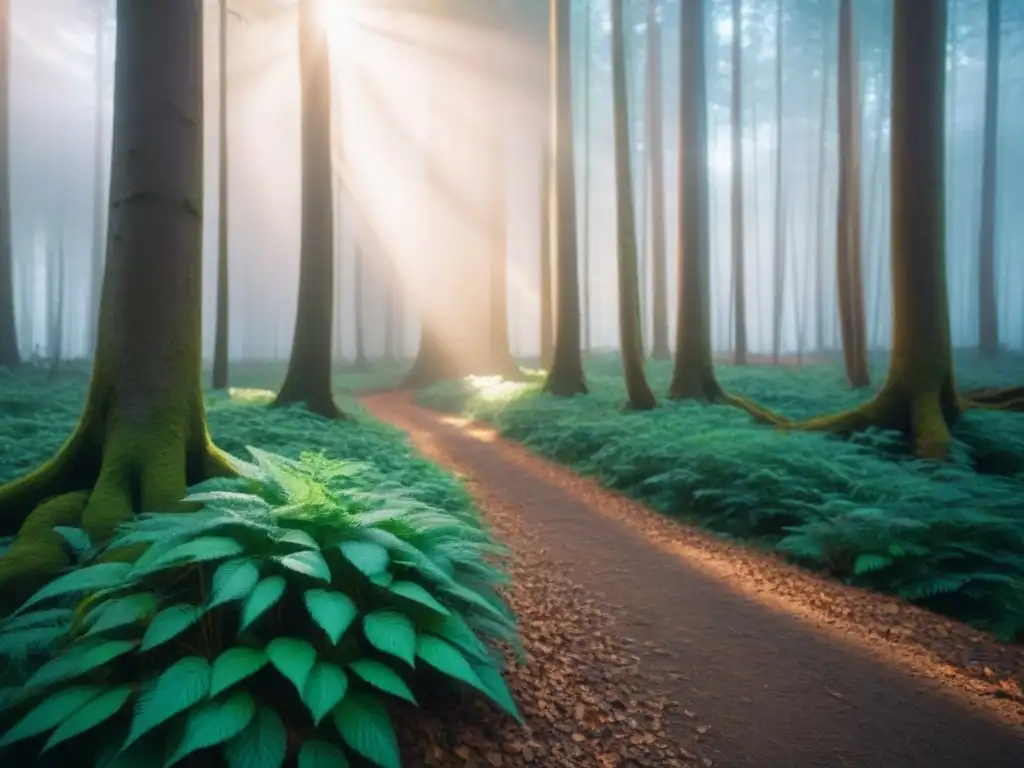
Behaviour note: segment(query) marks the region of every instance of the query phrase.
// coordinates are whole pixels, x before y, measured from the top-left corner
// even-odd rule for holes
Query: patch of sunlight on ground
[[[229,388],[229,399],[234,403],[241,405],[265,405],[273,402],[276,395],[273,391],[265,389],[236,387]]]

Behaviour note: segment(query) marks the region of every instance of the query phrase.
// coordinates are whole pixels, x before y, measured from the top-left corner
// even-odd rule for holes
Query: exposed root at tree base
[[[352,418],[338,407],[331,396],[323,397],[307,397],[286,394],[283,389],[271,404],[271,407],[285,407],[293,405],[300,405],[310,412],[325,419],[346,421]]]
[[[788,423],[787,419],[745,398],[727,393],[715,377],[683,378],[675,377],[670,387],[669,398],[676,401],[691,399],[709,405],[726,405],[745,411],[757,423],[774,426],[782,426]]]
[[[824,431],[839,435],[849,434],[873,428],[899,431],[906,435],[920,458],[940,460],[948,458],[952,438],[950,430],[962,411],[962,405],[954,393],[937,389],[909,394],[891,386],[886,386],[870,401],[858,407],[842,412],[798,422],[788,422],[778,425],[780,428],[809,431]]]
[[[963,398],[967,407],[985,410],[994,410],[1024,412],[1024,386],[1012,386],[1014,387],[989,388],[974,390],[963,394]]]

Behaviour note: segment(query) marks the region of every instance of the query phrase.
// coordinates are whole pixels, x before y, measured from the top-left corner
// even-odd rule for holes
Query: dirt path
[[[971,631],[877,596],[870,596],[806,575],[774,560],[660,519],[630,502],[496,437],[491,429],[416,407],[407,392],[368,396],[363,402],[379,418],[406,430],[420,451],[466,477],[486,516],[514,516],[570,581],[612,614],[611,631],[629,637],[646,650],[640,661],[646,672],[668,684],[668,695],[686,708],[665,713],[666,738],[691,743],[697,712],[716,737],[707,745],[714,765],[783,768],[841,767],[1018,768],[1024,764],[1024,715],[1018,701],[1000,700],[987,688],[914,644],[914,630],[897,630],[895,638],[858,616],[858,600],[888,617],[888,624],[967,638]],[[1022,658],[972,637],[998,670],[1016,665]],[[851,605],[838,611],[853,621],[827,617],[836,605]],[[819,612],[813,602],[830,606]]]

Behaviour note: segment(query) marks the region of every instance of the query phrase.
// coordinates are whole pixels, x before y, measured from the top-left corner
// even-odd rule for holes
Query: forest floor
[[[407,431],[419,452],[462,476],[487,520],[513,551],[511,600],[519,613],[529,665],[511,673],[511,684],[523,706],[535,765],[628,765],[612,755],[636,754],[635,765],[793,766],[797,768],[852,766],[1002,767],[1024,765],[1024,699],[1010,678],[1024,669],[1024,648],[1000,644],[976,630],[883,595],[867,592],[797,568],[771,553],[747,547],[672,520],[501,438],[492,427],[416,406],[410,393],[394,392],[371,395],[362,400],[373,414]],[[576,748],[568,762],[540,752],[551,732],[568,735],[554,749]],[[490,740],[479,751],[471,742],[461,754],[473,765],[487,765]],[[623,721],[636,729],[630,736],[615,727]],[[608,682],[625,671],[623,683]]]

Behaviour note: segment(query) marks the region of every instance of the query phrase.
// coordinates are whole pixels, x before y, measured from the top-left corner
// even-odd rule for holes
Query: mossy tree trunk
[[[556,315],[553,359],[544,387],[546,391],[558,396],[569,396],[587,393],[581,355],[581,328],[577,242],[577,228],[574,150],[570,13],[571,0],[550,0],[552,103],[553,191],[554,260],[556,273]]]
[[[741,0],[732,0],[732,27],[734,31],[731,49],[732,59],[731,134],[731,239],[734,339],[733,362],[737,365],[746,365],[747,354],[744,227],[742,128],[743,124],[742,71],[742,27]]]
[[[987,26],[983,156],[982,167],[981,213],[979,229],[978,274],[979,329],[978,344],[981,354],[987,357],[994,357],[999,350],[998,308],[997,304],[995,244],[997,209],[997,146],[999,111],[1001,12],[1001,0],[987,0]]]
[[[316,0],[299,0],[302,203],[299,291],[291,354],[285,379],[274,405],[302,403],[312,412],[328,418],[345,417],[333,400],[331,388],[331,351],[334,292],[334,260],[333,181],[331,143],[331,80],[329,50],[326,28],[317,20]]]
[[[122,2],[118,10],[110,248],[106,265],[92,378],[79,424],[55,457],[34,472],[0,489],[0,536],[19,532],[13,547],[0,558],[0,590],[8,597],[21,589],[30,588],[68,564],[61,537],[52,530],[54,525],[82,525],[95,542],[105,540],[136,512],[175,508],[189,485],[208,476],[230,472],[229,460],[212,446],[207,432],[201,386],[202,14],[198,4],[170,0],[152,0],[146,3]]]
[[[945,234],[944,131],[947,6],[945,0],[898,0],[894,1],[891,142],[891,222],[892,294],[894,303],[892,352],[887,380],[875,398],[857,409],[795,425],[805,429],[818,429],[841,433],[876,427],[901,430],[909,436],[918,454],[927,458],[946,458],[951,441],[950,428],[961,412],[961,402],[955,391],[945,264]]]
[[[618,289],[620,349],[629,408],[648,411],[656,406],[656,399],[645,377],[638,278],[636,225],[631,174],[631,160],[628,107],[627,103],[622,0],[611,0],[611,38],[613,105],[613,128],[616,199]]]
[[[228,162],[227,139],[227,29],[228,14],[227,0],[219,0],[219,38],[218,57],[219,61],[218,138],[218,257],[215,338],[212,377],[212,389],[220,390],[228,388],[229,302],[228,228]]]
[[[661,21],[658,17],[658,4],[656,0],[647,0],[647,87],[651,109],[648,131],[651,197],[651,227],[652,309],[653,327],[651,357],[656,360],[667,360],[671,358],[669,343],[668,320],[666,217],[664,148],[662,54],[662,38]]]
[[[15,319],[11,213],[9,128],[10,116],[9,72],[11,31],[10,0],[0,0],[0,368],[18,366],[21,361],[17,337],[17,327]]]
[[[852,387],[864,387],[870,384],[867,361],[862,259],[861,210],[861,142],[858,76],[855,54],[855,39],[852,4],[851,0],[840,0],[838,46],[838,99],[839,175],[837,208],[836,257],[838,305],[846,376]]]

